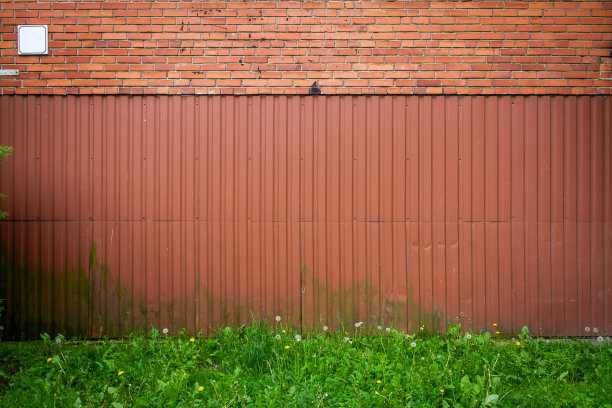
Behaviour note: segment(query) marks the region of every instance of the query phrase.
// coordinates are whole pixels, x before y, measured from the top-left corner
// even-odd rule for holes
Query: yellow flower
[[[497,323],[493,323],[493,326],[496,327],[497,325]]]
[[[195,340],[192,336],[192,339],[191,337],[189,341],[191,342],[195,342]]]
[[[195,355],[191,358],[196,359],[197,357]]]
[[[124,371],[119,371],[118,374],[118,376],[120,376],[124,374]]]
[[[48,363],[52,361],[52,358],[47,358],[46,362],[47,360],[47,364]]]
[[[291,346],[287,345],[286,344],[285,349],[289,349],[290,347]]]
[[[444,389],[440,389],[440,391],[443,395],[444,392]]]
[[[184,373],[184,376],[187,376],[187,373]]]
[[[500,334],[500,332],[498,331],[494,332],[497,334]]]
[[[283,328],[282,333],[286,333],[286,332]]]
[[[516,345],[519,346],[521,345],[520,341],[516,341]]]
[[[200,392],[204,390],[204,387],[203,386],[199,386],[198,388],[198,392],[199,390]]]
[[[379,380],[375,381],[378,383],[376,384],[381,384],[381,381]]]

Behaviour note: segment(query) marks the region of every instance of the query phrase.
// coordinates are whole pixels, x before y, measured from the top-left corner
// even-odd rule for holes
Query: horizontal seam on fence
[[[19,219],[15,220],[6,220],[0,221],[0,226],[4,223],[11,223],[62,222],[77,222],[81,223],[100,222],[129,222],[133,223],[142,222],[172,223],[191,222],[237,223],[336,223],[340,224],[363,223],[381,224],[384,223],[483,223],[493,223],[497,224],[510,223],[607,223],[612,221],[606,220],[402,220],[404,221],[396,220],[383,221],[361,220],[342,221],[334,220],[238,220],[222,220],[200,219],[183,219],[173,220],[151,219],[140,219],[136,220],[126,219],[97,219],[91,220],[69,219],[42,219],[38,220],[24,219]]]

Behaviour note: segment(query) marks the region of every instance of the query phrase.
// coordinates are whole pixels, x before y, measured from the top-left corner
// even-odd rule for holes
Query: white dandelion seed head
[[[300,335],[295,335],[295,340],[298,342],[302,341],[300,340],[302,339]]]
[[[168,332],[168,328],[164,328],[162,331],[163,334],[167,334]]]
[[[313,353],[312,357],[315,358],[316,358],[316,353]]]
[[[421,360],[424,361],[426,359],[423,357],[421,357]]]
[[[377,330],[382,331],[382,326],[378,325],[377,328]]]
[[[349,344],[353,345],[352,344],[352,341],[350,340],[349,339]]]
[[[598,331],[598,328],[593,328],[593,332],[596,333],[598,333],[599,329]]]
[[[405,336],[405,340],[406,338],[408,340],[410,337],[409,333],[408,335],[407,333]]]
[[[603,336],[598,336],[597,339],[598,342],[603,342],[604,339]]]
[[[275,338],[276,340],[280,340],[281,338],[280,334],[276,334]]]
[[[0,331],[4,330],[4,327],[2,326],[0,326]]]
[[[279,322],[281,321],[281,316],[277,315],[275,318],[276,321]]]
[[[590,330],[590,326],[589,328],[588,326],[584,328],[585,332],[590,332],[591,328]]]
[[[327,331],[328,330],[328,326],[324,325],[323,327],[323,331]]]
[[[344,337],[344,341],[347,342],[349,341],[349,338],[348,337]]]
[[[391,329],[388,327],[385,329],[387,333],[390,333]]]
[[[466,339],[468,339],[468,340],[472,338],[471,334],[469,333],[466,334]]]
[[[416,342],[411,342],[410,346],[413,348],[415,348],[417,346]]]
[[[63,342],[62,341],[60,337],[56,337],[55,342],[59,344],[59,343]]]
[[[424,330],[424,327],[420,327],[419,330],[422,331]]]
[[[550,339],[546,339],[546,343],[550,343]]]
[[[353,325],[357,328],[359,328],[361,324],[360,322],[357,322]]]

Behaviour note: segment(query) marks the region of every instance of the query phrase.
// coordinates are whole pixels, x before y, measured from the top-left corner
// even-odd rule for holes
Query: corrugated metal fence
[[[491,329],[494,322],[506,332],[517,332],[524,325],[545,335],[585,335],[584,327],[598,328],[599,334],[612,334],[611,278],[612,268],[612,106],[609,98],[548,96],[431,97],[425,96],[250,96],[1,96],[0,143],[15,146],[14,155],[0,166],[0,191],[10,196],[0,203],[12,216],[0,223],[0,295],[8,306],[2,319],[6,336],[33,336],[42,331],[92,336],[116,336],[152,326],[193,331],[275,314],[307,328],[359,321],[414,330],[420,322],[443,329],[445,320],[459,316],[472,329]]]

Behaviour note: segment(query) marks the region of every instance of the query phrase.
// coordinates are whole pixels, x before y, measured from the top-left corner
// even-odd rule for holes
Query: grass
[[[607,341],[593,342],[570,339],[555,341],[531,337],[526,327],[515,340],[485,333],[464,333],[459,324],[451,327],[445,335],[433,334],[423,330],[411,335],[393,329],[359,326],[347,331],[310,333],[301,335],[279,323],[271,328],[264,323],[255,323],[235,329],[225,328],[208,338],[190,337],[182,332],[173,337],[153,329],[148,336],[134,335],[119,341],[67,340],[59,335],[55,340],[44,334],[42,341],[0,344],[1,377],[0,386],[0,407],[177,407],[190,406],[223,407],[229,406],[296,407],[480,407],[484,406],[535,407],[612,407],[612,348]]]

